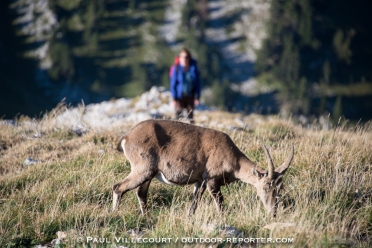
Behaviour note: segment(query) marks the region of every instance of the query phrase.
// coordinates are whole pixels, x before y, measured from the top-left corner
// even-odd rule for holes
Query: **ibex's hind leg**
[[[189,217],[194,214],[197,207],[198,202],[200,201],[204,192],[206,188],[206,184],[204,180],[201,184],[197,182],[194,186],[194,193],[191,207],[190,208],[188,214]]]
[[[213,180],[209,180],[207,184],[207,186],[208,190],[213,198],[216,205],[216,207],[218,211],[222,211],[222,207],[223,201],[224,200],[223,196],[221,192],[221,185],[217,182]]]
[[[147,211],[147,198],[148,190],[151,180],[150,180],[140,185],[137,189],[137,197],[140,204],[142,214],[145,215]]]
[[[152,179],[152,175],[150,175],[141,171],[142,172],[137,172],[135,173],[131,172],[122,182],[118,183],[113,186],[113,211],[115,211],[118,207],[122,196],[127,192],[134,189],[148,181]]]

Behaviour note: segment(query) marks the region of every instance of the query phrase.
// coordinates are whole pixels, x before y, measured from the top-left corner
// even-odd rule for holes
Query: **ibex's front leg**
[[[121,201],[121,194],[115,193],[115,186],[117,185],[114,185],[113,190],[113,196],[112,211],[116,211],[114,210],[118,209],[120,201]]]
[[[189,217],[194,214],[197,207],[198,202],[200,201],[203,194],[206,188],[206,184],[204,180],[201,184],[199,182],[195,183],[194,188],[194,193],[191,207],[190,208],[188,214]]]
[[[223,201],[224,200],[223,196],[221,192],[221,186],[217,181],[213,180],[208,180],[207,186],[208,190],[213,198],[216,205],[216,207],[218,211],[222,211],[222,207]]]
[[[137,188],[137,197],[140,204],[142,214],[145,215],[147,212],[147,198],[148,190],[151,180],[148,181],[141,185]]]

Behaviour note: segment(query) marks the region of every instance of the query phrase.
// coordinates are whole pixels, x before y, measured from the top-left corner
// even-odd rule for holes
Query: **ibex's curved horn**
[[[268,164],[268,178],[273,179],[274,175],[274,169],[275,169],[273,164],[272,159],[270,155],[268,150],[264,144],[263,145],[267,158]]]
[[[293,158],[294,154],[294,146],[292,143],[292,148],[290,154],[285,162],[279,167],[275,170],[275,171],[279,173],[283,173],[283,175],[288,168]]]

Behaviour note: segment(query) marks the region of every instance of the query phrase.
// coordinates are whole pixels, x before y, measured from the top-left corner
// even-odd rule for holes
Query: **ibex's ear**
[[[283,184],[281,179],[283,175],[282,173],[278,178],[275,179],[275,183],[276,191],[278,194],[282,188],[282,186]]]
[[[117,145],[117,149],[119,152],[123,152],[122,142],[125,137],[126,136],[122,136],[119,141]]]
[[[276,177],[275,181],[275,185],[277,185],[279,181],[280,181],[284,174],[280,174]]]
[[[252,168],[251,170],[253,175],[257,177],[258,179],[262,179],[260,178],[264,177],[264,174],[259,172],[260,171],[255,170],[257,169]]]

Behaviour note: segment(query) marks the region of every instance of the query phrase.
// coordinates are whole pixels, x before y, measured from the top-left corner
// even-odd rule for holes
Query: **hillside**
[[[6,35],[0,39],[0,53],[6,75],[0,75],[1,86],[7,93],[0,97],[10,102],[19,99],[14,105],[21,106],[0,109],[0,115],[5,114],[7,118],[11,118],[18,112],[32,116],[53,107],[65,97],[68,103],[77,104],[83,99],[87,103],[99,102],[115,97],[134,97],[148,90],[155,85],[168,87],[168,75],[169,69],[181,47],[186,46],[191,49],[200,66],[203,85],[206,89],[214,83],[220,83],[222,78],[229,78],[232,83],[243,83],[248,81],[253,74],[254,49],[258,48],[265,34],[263,22],[267,16],[269,6],[266,0],[253,0],[243,4],[239,0],[221,1],[200,1],[200,5],[193,1],[157,1],[99,0],[95,1],[79,0],[53,1],[41,0],[24,1],[20,0],[6,0],[3,4],[2,16],[4,22],[0,26]],[[41,110],[35,113],[31,105],[36,105]],[[45,107],[41,107],[40,99],[44,99]],[[248,37],[252,40],[248,45],[245,41]],[[23,72],[20,76],[17,71]]]
[[[145,217],[140,215],[139,205],[134,192],[129,192],[123,197],[119,211],[110,212],[112,201],[112,186],[123,179],[130,171],[130,167],[123,154],[116,151],[116,144],[120,137],[141,120],[151,118],[165,118],[172,113],[169,100],[169,92],[155,88],[133,99],[122,99],[70,108],[63,103],[40,119],[21,118],[0,122],[0,247],[43,247],[48,244],[55,247],[146,247],[161,246],[155,243],[126,243],[124,238],[164,238],[163,243],[170,239],[173,247],[205,246],[194,238],[224,239],[225,247],[256,247],[262,245],[255,243],[246,244],[228,243],[227,238],[271,238],[291,247],[368,247],[372,245],[372,155],[370,149],[372,145],[372,123],[347,126],[342,123],[332,127],[325,122],[319,121],[303,126],[297,120],[285,119],[273,115],[269,116],[233,114],[210,109],[199,109],[196,113],[196,124],[226,132],[244,154],[265,169],[267,164],[262,144],[267,144],[276,167],[286,159],[291,143],[295,148],[294,159],[283,180],[284,188],[276,219],[265,213],[262,203],[256,199],[255,188],[243,183],[235,183],[222,188],[225,199],[223,214],[217,214],[210,196],[206,193],[192,219],[186,219],[187,211],[191,203],[192,187],[167,186],[154,180],[151,184],[149,192],[149,215]],[[181,243],[182,236],[195,239],[192,244]],[[221,243],[214,243],[211,247],[217,247]]]
[[[372,118],[372,66],[370,45],[372,41],[371,22],[371,1],[357,0],[351,4],[347,1],[299,0],[290,1],[250,0],[174,0],[28,0],[5,0],[0,2],[0,88],[0,117],[12,118],[18,114],[24,114],[33,117],[53,108],[65,97],[66,102],[76,105],[83,101],[88,104],[124,97],[135,97],[155,86],[169,87],[169,67],[182,46],[190,48],[199,65],[203,88],[202,101],[207,105],[236,112],[267,114],[287,113],[314,118],[330,115],[334,124],[341,117],[357,122],[366,122]]]

